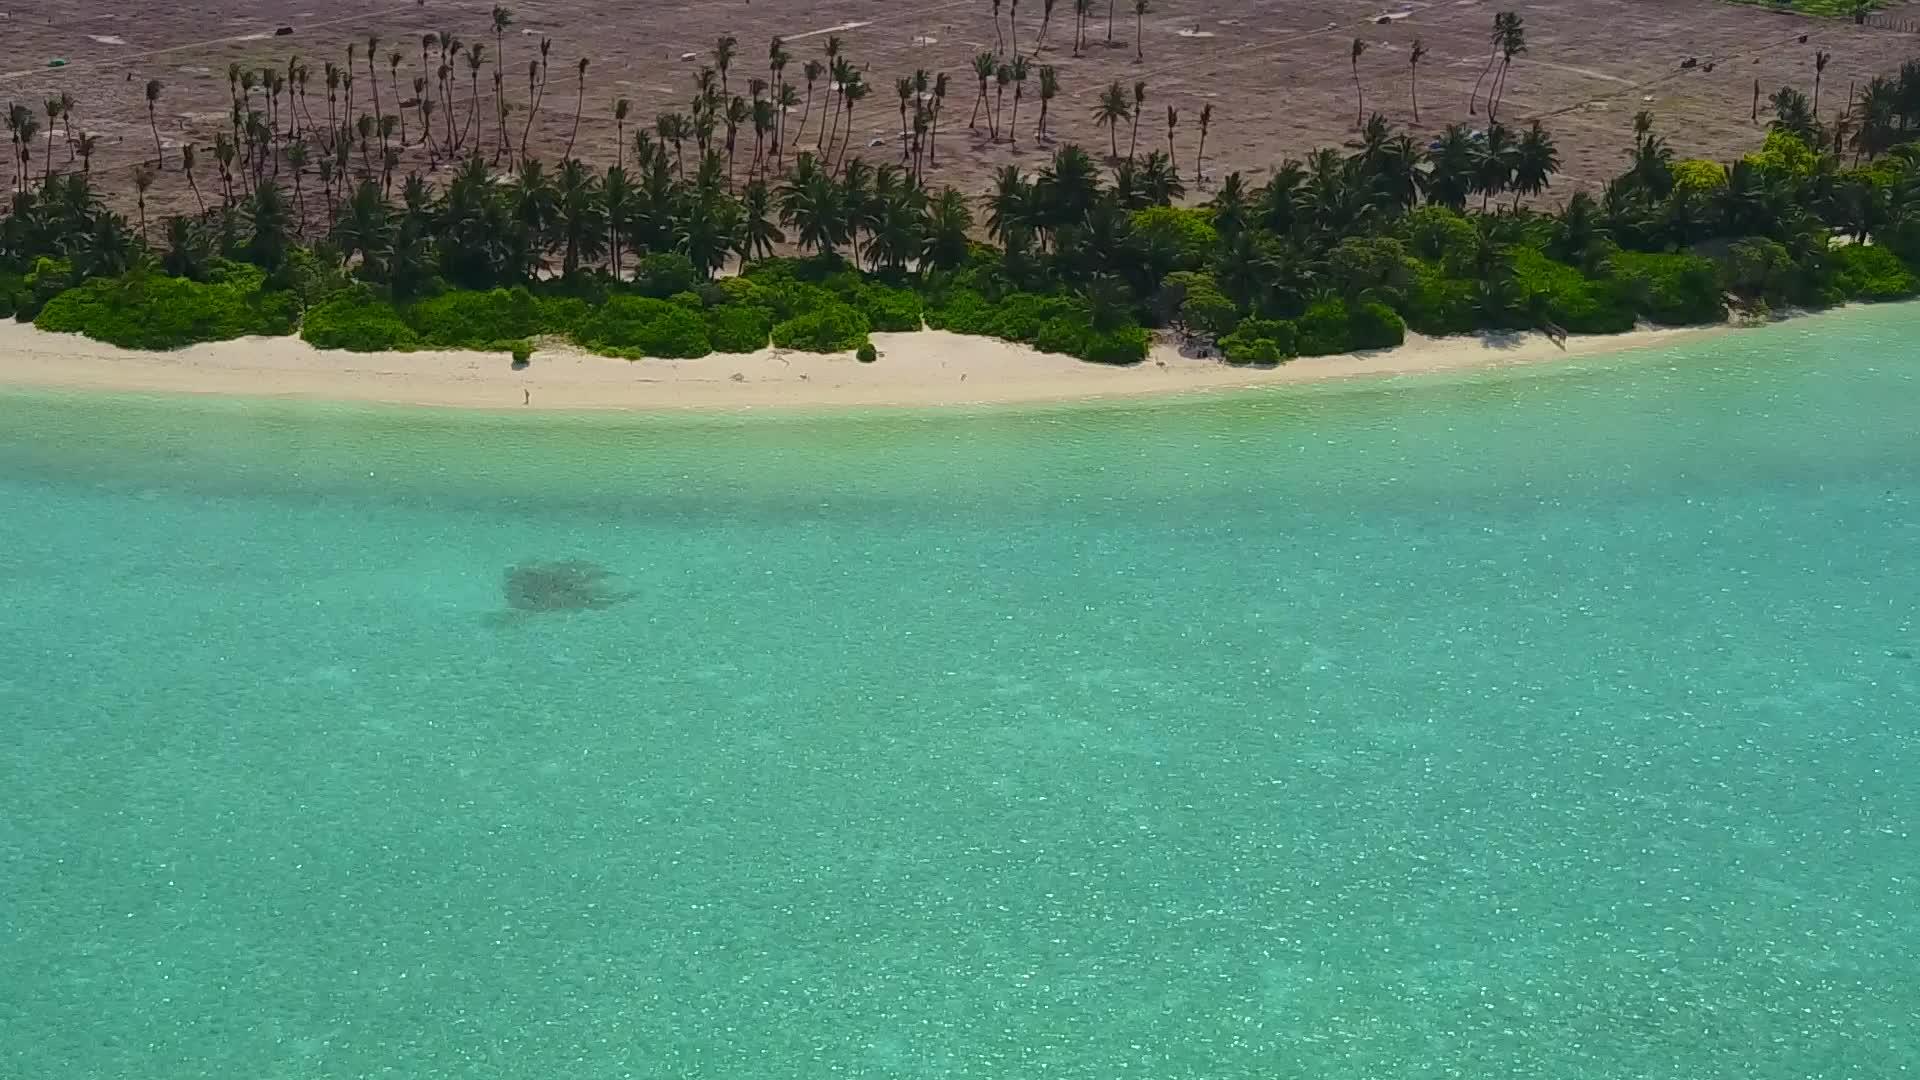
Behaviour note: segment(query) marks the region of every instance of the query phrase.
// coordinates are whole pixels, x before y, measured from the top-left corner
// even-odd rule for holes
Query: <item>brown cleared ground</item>
[[[1356,109],[1347,53],[1356,35],[1369,44],[1360,66],[1369,108],[1411,125],[1407,54],[1416,37],[1430,49],[1419,78],[1424,134],[1467,119],[1467,97],[1487,58],[1486,31],[1496,7],[1514,7],[1526,18],[1531,51],[1513,67],[1503,121],[1542,118],[1558,137],[1565,172],[1550,200],[1616,172],[1631,139],[1630,116],[1650,108],[1681,155],[1728,158],[1751,149],[1762,136],[1749,117],[1755,78],[1765,93],[1786,82],[1811,90],[1814,50],[1831,50],[1821,111],[1830,120],[1853,81],[1890,71],[1920,51],[1920,36],[1703,0],[1557,0],[1550,2],[1315,0],[1157,0],[1143,22],[1144,61],[1135,61],[1130,5],[1116,16],[1111,49],[1099,0],[1085,56],[1071,56],[1072,0],[1060,0],[1042,62],[1056,66],[1063,86],[1049,125],[1060,139],[1103,149],[1108,141],[1088,112],[1108,81],[1148,81],[1148,109],[1139,131],[1143,148],[1165,147],[1165,107],[1180,109],[1178,164],[1191,178],[1200,105],[1215,106],[1205,168],[1213,178],[1237,168],[1257,182],[1275,162],[1351,138]],[[614,97],[633,99],[633,124],[687,104],[692,76],[722,32],[742,41],[731,79],[736,94],[765,69],[767,38],[781,33],[794,57],[788,80],[837,32],[875,89],[854,115],[854,149],[884,161],[889,149],[863,149],[869,139],[898,139],[894,78],[921,67],[953,77],[933,180],[978,193],[999,164],[1039,167],[1049,150],[1034,142],[1037,78],[1021,106],[1017,145],[991,144],[964,128],[973,89],[969,57],[995,43],[988,0],[943,0],[915,6],[869,0],[727,0],[715,3],[616,3],[609,0],[517,0],[506,43],[508,95],[517,110],[525,107],[526,65],[542,33],[554,38],[550,82],[532,140],[539,155],[557,158],[572,126],[576,58],[591,58],[576,156],[609,164],[615,152]],[[133,6],[110,0],[16,4],[5,18],[7,95],[33,106],[64,89],[79,99],[77,125],[102,136],[94,167],[111,189],[126,190],[132,164],[152,153],[142,88],[149,77],[166,84],[157,120],[171,166],[150,196],[150,215],[191,206],[175,148],[186,140],[206,148],[226,125],[228,64],[280,66],[295,52],[312,68],[308,105],[323,118],[322,61],[343,63],[348,42],[362,43],[356,99],[371,104],[363,45],[370,32],[381,36],[380,95],[387,112],[395,111],[384,54],[399,49],[403,93],[420,69],[420,36],[443,28],[492,48],[488,4],[205,0],[193,5]],[[1026,0],[1020,11],[1020,48],[1028,51],[1040,24],[1041,2]],[[217,189],[211,153],[201,152],[201,191]],[[813,143],[825,87],[797,147]],[[425,167],[424,152],[410,151],[402,170]],[[67,166],[63,138],[55,137],[54,165]],[[491,132],[492,105],[482,103],[479,116]],[[44,131],[32,170],[44,168]],[[53,56],[70,61],[62,70],[44,67]],[[490,103],[491,64],[480,85]]]

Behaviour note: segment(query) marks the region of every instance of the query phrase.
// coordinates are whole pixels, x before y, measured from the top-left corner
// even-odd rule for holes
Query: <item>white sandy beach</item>
[[[451,351],[365,354],[316,350],[296,338],[254,338],[193,346],[173,352],[135,351],[0,320],[0,385],[142,393],[186,393],[474,408],[725,410],[1002,404],[1225,390],[1337,378],[1426,373],[1483,366],[1544,361],[1667,344],[1721,329],[1643,330],[1621,335],[1571,338],[1563,349],[1539,334],[1436,338],[1411,335],[1401,348],[1373,353],[1299,359],[1274,368],[1235,367],[1159,345],[1146,362],[1128,368],[1094,364],[990,339],[933,331],[873,334],[880,359],[863,365],[848,355],[828,356],[771,349],[743,355],[712,355],[701,359],[625,361],[562,348],[541,348],[527,367],[514,371],[507,355]]]

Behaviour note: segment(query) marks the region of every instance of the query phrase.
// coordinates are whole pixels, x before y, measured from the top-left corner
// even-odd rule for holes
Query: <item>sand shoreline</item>
[[[0,320],[0,386],[130,393],[193,394],[482,409],[720,411],[957,406],[1055,402],[1244,389],[1345,378],[1418,374],[1597,355],[1665,344],[1725,331],[1725,327],[1640,330],[1621,335],[1573,337],[1561,349],[1540,334],[1427,338],[1411,335],[1403,347],[1373,353],[1304,358],[1273,368],[1235,367],[1159,345],[1144,364],[1123,368],[1092,364],[1000,341],[936,331],[873,334],[879,362],[769,349],[751,354],[632,362],[560,348],[541,349],[528,367],[514,371],[506,355],[451,351],[365,354],[316,350],[295,338],[255,338],[198,345],[171,352],[128,351],[80,337]]]

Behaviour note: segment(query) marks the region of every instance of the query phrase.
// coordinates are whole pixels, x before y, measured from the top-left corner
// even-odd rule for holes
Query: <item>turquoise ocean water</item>
[[[1627,356],[1506,371],[1070,408],[771,417],[549,416],[27,393],[0,398],[0,1077],[1021,1078],[1887,1078],[1920,1072],[1920,358],[1920,307],[1849,312]],[[504,585],[509,567],[562,559],[598,563],[623,600],[593,611],[513,612]]]

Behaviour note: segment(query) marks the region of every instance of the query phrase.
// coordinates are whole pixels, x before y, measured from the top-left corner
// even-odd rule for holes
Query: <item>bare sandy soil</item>
[[[504,354],[453,352],[358,354],[317,351],[296,338],[251,339],[199,345],[168,353],[123,350],[82,338],[0,320],[0,385],[147,393],[190,393],[475,408],[733,410],[956,406],[1060,401],[1243,389],[1343,378],[1413,374],[1560,359],[1685,341],[1720,329],[1648,330],[1617,336],[1572,338],[1561,348],[1537,333],[1432,339],[1412,336],[1402,348],[1377,353],[1309,358],[1270,368],[1238,368],[1161,346],[1143,363],[1127,367],[1098,365],[989,339],[931,331],[872,335],[881,357],[869,365],[845,355],[818,355],[770,349],[743,355],[715,355],[695,360],[620,361],[567,349],[542,349],[528,366],[516,370]]]
[[[1063,88],[1049,119],[1057,139],[1105,148],[1089,109],[1108,81],[1147,81],[1148,106],[1138,134],[1143,149],[1166,146],[1165,107],[1180,109],[1176,157],[1184,175],[1194,172],[1199,107],[1215,106],[1204,171],[1214,178],[1237,168],[1257,183],[1277,161],[1351,138],[1356,108],[1348,46],[1356,36],[1369,43],[1359,67],[1369,109],[1412,125],[1408,49],[1419,38],[1430,51],[1420,68],[1421,132],[1468,120],[1468,95],[1487,61],[1486,31],[1496,7],[1514,7],[1525,16],[1531,49],[1512,69],[1503,121],[1544,120],[1558,136],[1565,173],[1547,202],[1616,172],[1631,141],[1630,116],[1652,108],[1680,154],[1724,159],[1751,149],[1762,135],[1750,118],[1753,87],[1812,86],[1815,48],[1831,50],[1820,107],[1830,118],[1850,86],[1920,53],[1920,36],[1704,0],[1155,0],[1139,29],[1145,58],[1135,60],[1132,5],[1122,5],[1106,45],[1106,7],[1098,0],[1084,55],[1074,57],[1072,3],[1061,0],[1039,62],[1056,65]],[[853,145],[874,160],[893,154],[900,128],[893,79],[921,67],[953,76],[933,180],[980,192],[998,165],[1039,166],[1050,149],[1034,140],[1037,83],[1030,83],[1012,145],[967,131],[972,53],[995,46],[989,0],[897,4],[868,0],[791,0],[616,3],[612,0],[517,0],[506,42],[506,85],[516,131],[525,118],[527,65],[542,34],[554,38],[549,83],[531,140],[540,156],[558,158],[573,125],[577,58],[589,57],[576,156],[610,164],[617,150],[611,100],[631,98],[634,126],[689,100],[692,76],[722,32],[742,42],[731,79],[735,93],[764,68],[768,38],[783,34],[794,57],[788,80],[837,33],[875,90],[853,116]],[[410,98],[423,33],[445,29],[493,48],[488,3],[459,0],[396,3],[220,0],[132,7],[114,0],[25,0],[4,14],[6,95],[34,106],[65,89],[80,102],[75,125],[102,136],[94,170],[123,192],[133,164],[153,153],[142,88],[149,77],[166,84],[155,120],[173,163],[182,141],[207,146],[226,125],[229,62],[280,67],[296,52],[311,66],[309,109],[323,118],[322,62],[344,63],[347,43],[360,43],[356,106],[373,96],[364,58],[367,35],[380,36],[379,91],[385,112],[395,111],[386,53],[401,51],[400,93]],[[194,205],[177,168],[163,175],[150,198],[150,216]],[[1019,47],[1030,52],[1041,24],[1041,0],[1026,0],[1019,9]],[[478,119],[492,129],[491,62],[481,77]],[[821,115],[822,88],[794,147],[813,144]],[[215,190],[212,154],[201,153],[202,193]],[[64,137],[55,136],[54,165],[68,168]],[[417,147],[402,170],[426,165]],[[44,135],[33,168],[44,166]]]

